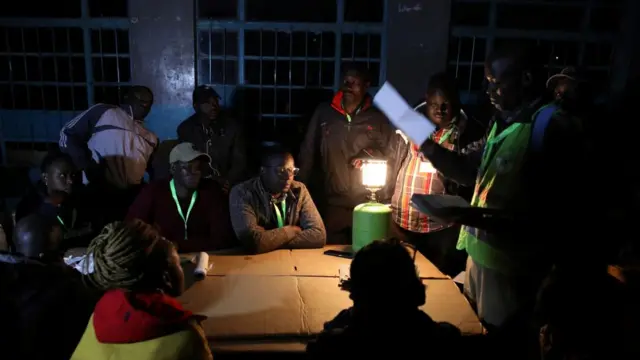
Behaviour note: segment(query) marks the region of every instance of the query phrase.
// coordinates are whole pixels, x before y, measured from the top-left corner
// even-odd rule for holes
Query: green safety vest
[[[523,166],[530,147],[534,120],[545,107],[536,110],[530,123],[514,123],[498,134],[495,122],[487,140],[477,178],[471,205],[484,208],[501,209],[508,212],[525,212],[529,204],[526,187],[527,183],[523,173]],[[518,253],[511,250],[498,249],[490,245],[488,240],[495,235],[483,230],[467,226],[462,226],[457,245],[458,250],[466,250],[469,256],[479,265],[500,271],[504,270],[508,271],[522,267],[529,263],[534,253],[525,250],[526,246]],[[515,238],[504,241],[519,241]]]

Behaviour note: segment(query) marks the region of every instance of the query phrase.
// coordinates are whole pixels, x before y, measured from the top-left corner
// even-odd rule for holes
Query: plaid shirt
[[[444,229],[445,225],[434,222],[410,205],[410,201],[413,194],[445,194],[445,187],[442,176],[424,156],[415,144],[409,142],[408,153],[403,162],[398,174],[394,194],[392,198],[392,212],[393,221],[403,228],[413,232],[426,233]],[[432,139],[442,146],[455,152],[455,140],[459,135],[459,130],[457,126],[453,125],[447,128],[440,129],[433,134]]]

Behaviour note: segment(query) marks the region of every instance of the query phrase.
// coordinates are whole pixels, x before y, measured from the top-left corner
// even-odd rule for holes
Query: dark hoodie
[[[369,157],[391,159],[392,151],[388,145],[393,132],[389,123],[385,116],[372,106],[372,97],[367,94],[359,107],[354,114],[350,114],[351,122],[342,106],[343,92],[339,91],[334,97],[330,104],[321,104],[316,110],[310,121],[305,138],[302,144],[298,161],[300,168],[299,178],[302,183],[307,183],[318,175],[323,179],[324,194],[329,205],[352,208],[358,204],[367,200],[368,191],[363,186],[361,180],[361,172],[352,165],[354,159]],[[380,193],[380,201],[390,200],[391,191]],[[394,181],[389,170],[387,184]],[[315,194],[313,198],[322,198],[319,194]],[[313,188],[313,184],[308,184]]]
[[[358,317],[351,308],[342,311],[332,320],[325,324],[324,330],[315,341],[308,344],[307,353],[314,359],[344,358],[388,357],[394,358],[413,357],[417,354],[422,354],[431,359],[457,359],[456,350],[461,339],[461,335],[458,329],[449,323],[437,323],[421,310],[415,309],[403,313],[392,311],[385,311],[377,316],[369,317]]]
[[[108,291],[99,301],[80,343],[73,355],[72,360],[80,359],[105,360],[122,359],[153,360],[172,359],[211,359],[211,353],[203,332],[196,319],[190,311],[184,310],[176,299],[160,292],[148,293],[127,292],[118,289]]]
[[[98,297],[95,293],[87,289],[82,282],[80,273],[62,263],[58,264],[48,264],[16,254],[0,253],[0,356],[3,360],[26,359],[68,360],[79,342]]]

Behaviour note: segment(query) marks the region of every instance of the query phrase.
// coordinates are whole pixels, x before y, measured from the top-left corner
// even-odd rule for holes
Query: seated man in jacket
[[[287,152],[275,150],[263,157],[260,176],[239,184],[232,188],[230,195],[230,206],[232,223],[235,233],[249,253],[264,253],[282,248],[320,248],[324,246],[326,241],[326,232],[323,222],[315,205],[305,185],[293,179],[297,172],[292,155]]]
[[[357,252],[350,266],[350,279],[342,284],[343,289],[348,291],[353,302],[353,307],[342,311],[332,320],[325,324],[325,328],[315,342],[308,344],[307,351],[311,358],[326,359],[336,357],[355,356],[359,358],[389,356],[393,358],[411,357],[426,350],[435,355],[434,359],[457,359],[455,352],[459,347],[454,346],[461,340],[460,332],[452,325],[445,323],[437,323],[418,308],[426,302],[426,290],[416,272],[415,265],[408,251],[397,241],[376,241]]]
[[[99,236],[94,239],[88,249],[88,253],[94,257],[95,271],[87,277],[94,286],[106,292],[97,304],[80,342],[72,356],[72,360],[131,359],[144,360],[213,359],[201,327],[192,313],[183,309],[176,297],[184,291],[184,275],[176,249],[171,242],[166,240],[151,226],[138,220],[130,222],[118,222],[107,225]]]
[[[65,249],[76,247],[86,247],[101,228],[101,221],[98,215],[88,203],[93,199],[87,199],[85,188],[73,181],[76,176],[76,169],[70,156],[58,151],[53,151],[46,156],[41,165],[41,180],[36,184],[35,189],[27,194],[19,203],[16,210],[15,219],[19,221],[30,214],[37,213],[50,218],[59,223],[61,227],[64,241],[61,246]]]
[[[96,295],[84,286],[80,273],[64,264],[59,246],[62,239],[61,227],[54,219],[38,214],[32,214],[19,221],[16,226],[14,236],[15,253],[0,252],[0,320],[0,347],[3,359],[51,359],[68,360],[78,343],[97,299]]]
[[[130,208],[126,218],[131,220],[136,218],[158,227],[161,235],[176,244],[180,252],[212,251],[235,246],[235,238],[230,223],[227,198],[222,191],[219,185],[215,182],[202,180],[202,170],[210,160],[207,154],[198,151],[193,144],[183,143],[174,147],[169,156],[172,178],[167,180],[160,180],[150,184],[144,188]]]

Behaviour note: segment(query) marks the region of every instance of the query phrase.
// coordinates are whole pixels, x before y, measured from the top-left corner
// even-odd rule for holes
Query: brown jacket
[[[304,183],[294,181],[286,199],[288,211],[283,215],[285,226],[281,228],[278,227],[274,208],[270,195],[264,190],[260,178],[256,177],[233,187],[230,194],[230,209],[232,224],[235,234],[249,253],[264,253],[282,248],[322,248],[326,242],[326,231],[321,217]],[[297,234],[287,225],[299,226],[303,232]]]

